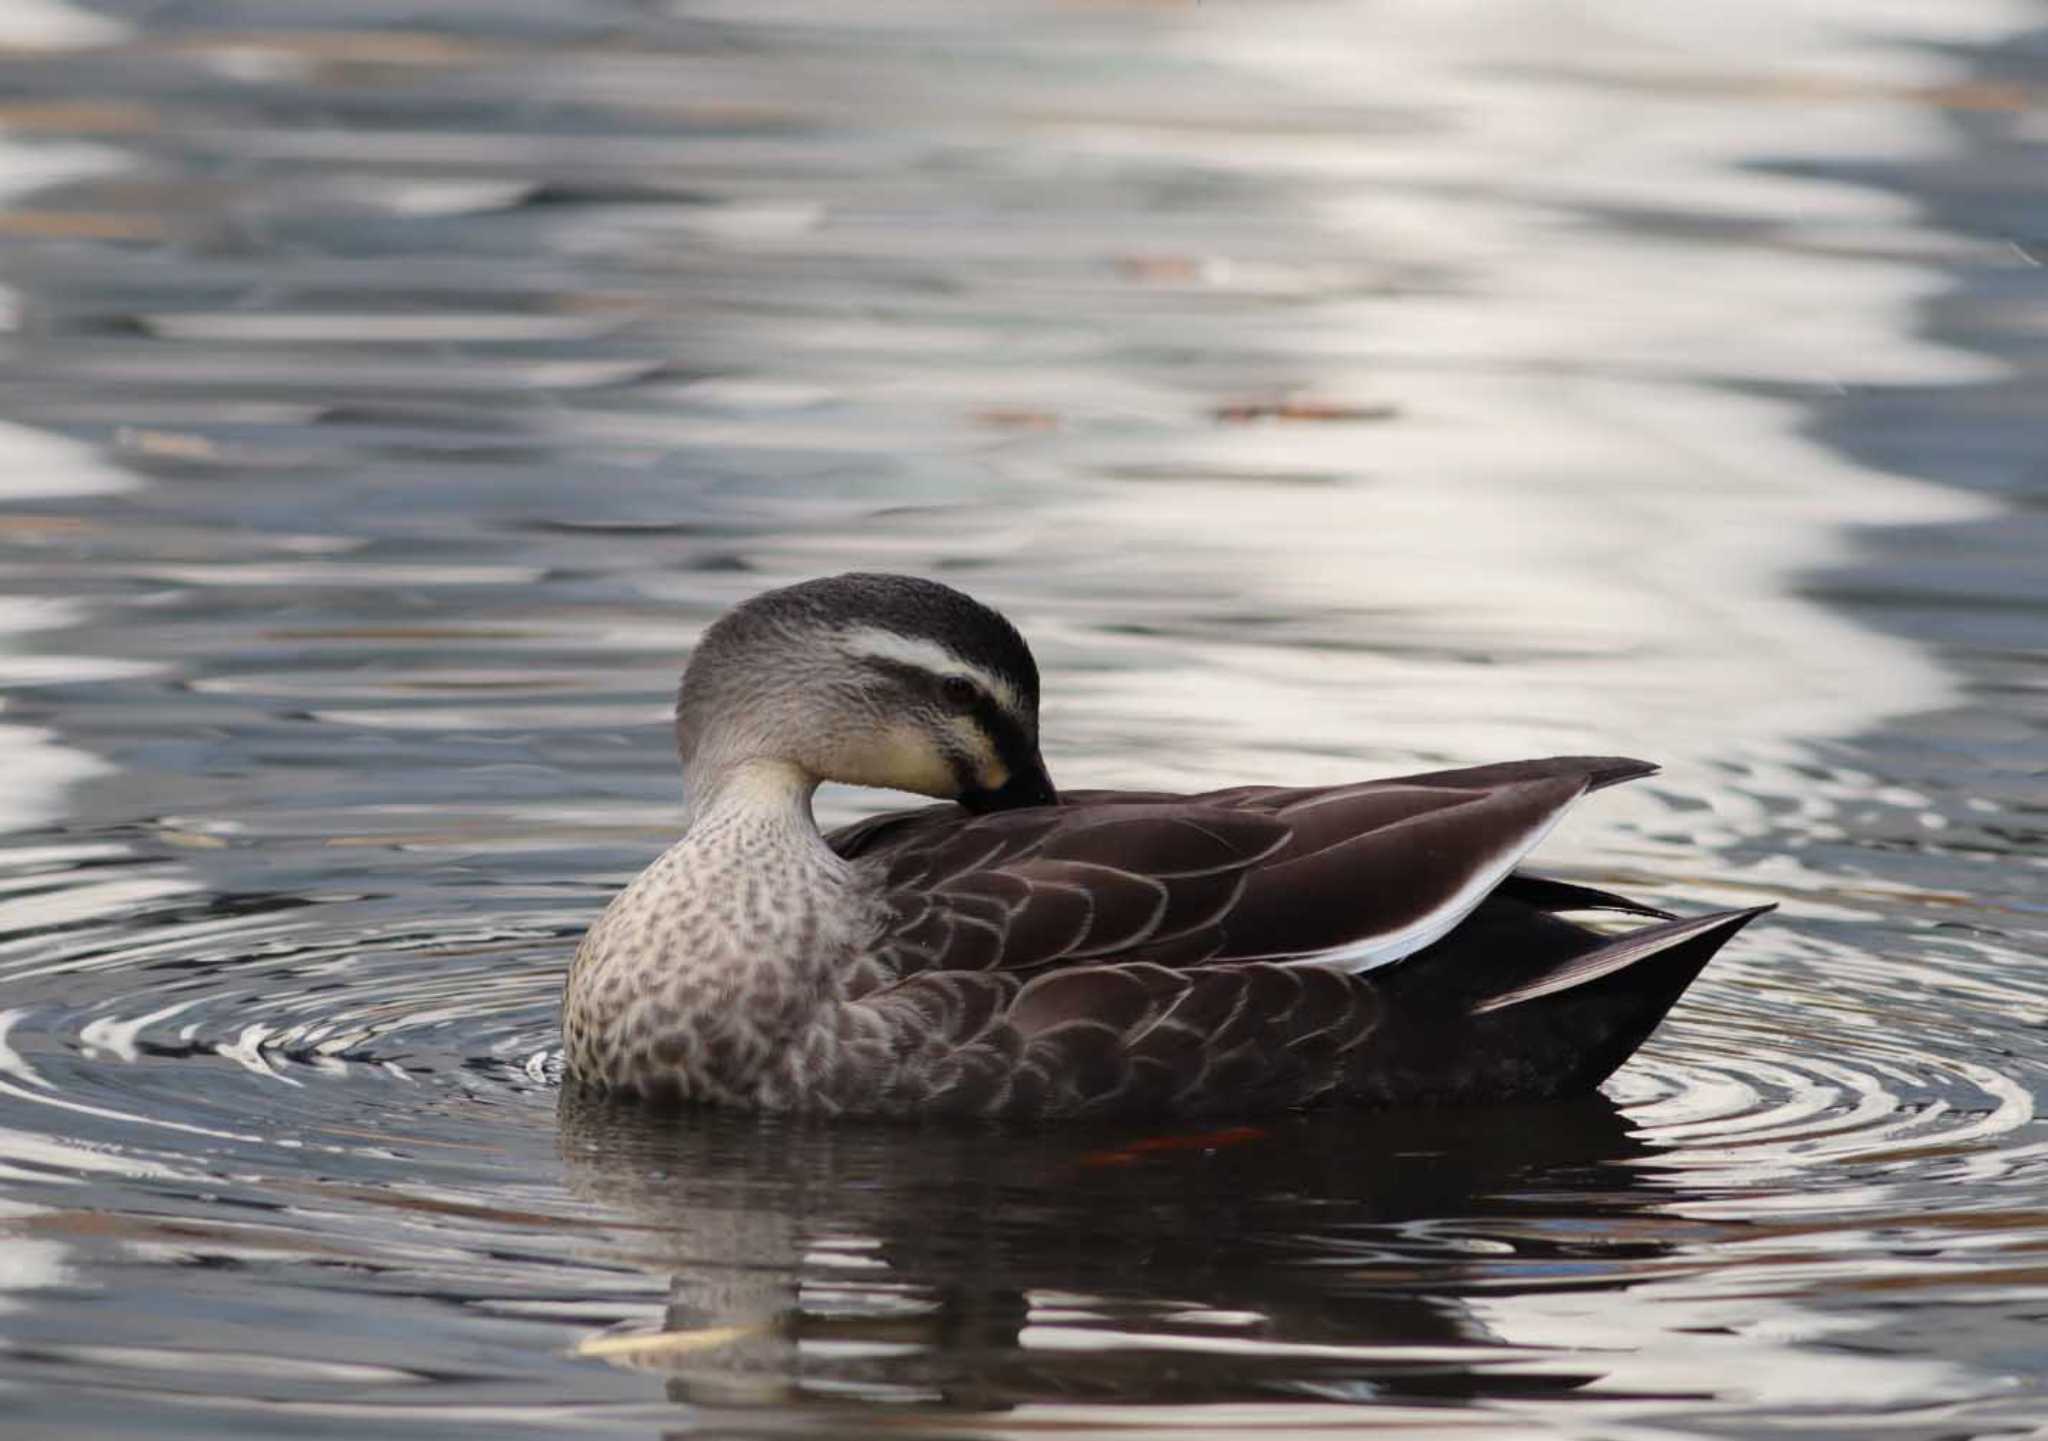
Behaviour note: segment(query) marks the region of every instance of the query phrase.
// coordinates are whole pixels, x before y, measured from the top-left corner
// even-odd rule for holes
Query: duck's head
[[[975,812],[1056,803],[1057,796],[1038,750],[1038,671],[1027,644],[1006,618],[949,586],[909,576],[853,573],[800,583],[754,596],[708,629],[682,676],[676,714],[677,741],[690,783],[736,766],[763,761],[793,767],[811,779],[899,789],[957,801]]]

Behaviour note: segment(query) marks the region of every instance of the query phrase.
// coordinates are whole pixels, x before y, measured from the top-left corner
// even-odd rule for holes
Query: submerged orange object
[[[1081,1157],[1080,1164],[1085,1167],[1129,1166],[1153,1155],[1194,1151],[1212,1151],[1266,1139],[1270,1133],[1262,1128],[1242,1125],[1201,1132],[1173,1134],[1141,1138],[1121,1147],[1090,1152]]]

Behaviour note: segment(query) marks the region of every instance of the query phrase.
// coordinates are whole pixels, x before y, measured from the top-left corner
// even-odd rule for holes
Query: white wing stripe
[[[1510,871],[1547,836],[1571,805],[1569,801],[1549,812],[1522,834],[1509,840],[1492,858],[1478,868],[1454,894],[1400,929],[1363,937],[1327,951],[1279,962],[1287,966],[1316,965],[1359,973],[1399,960],[1428,946],[1454,929],[1503,881]]]

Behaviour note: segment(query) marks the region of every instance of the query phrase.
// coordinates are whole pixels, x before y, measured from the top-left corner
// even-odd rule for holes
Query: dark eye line
[[[971,710],[982,700],[982,692],[974,682],[962,676],[955,675],[942,677],[939,686],[940,693],[949,703],[962,710]]]
[[[994,745],[998,756],[1013,770],[1032,763],[1037,748],[1018,721],[991,699],[983,697],[972,711],[976,721]]]
[[[975,681],[960,675],[938,675],[922,667],[884,657],[861,657],[862,662],[871,670],[894,677],[904,684],[936,692],[946,703],[962,712],[979,715],[1000,709]]]

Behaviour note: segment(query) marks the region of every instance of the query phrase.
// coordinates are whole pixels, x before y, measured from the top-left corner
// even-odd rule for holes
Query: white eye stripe
[[[907,636],[877,627],[859,627],[839,632],[838,641],[847,653],[861,658],[883,660],[913,666],[941,677],[963,677],[975,683],[1013,714],[1019,711],[1019,696],[1008,681],[962,659],[934,640]]]

